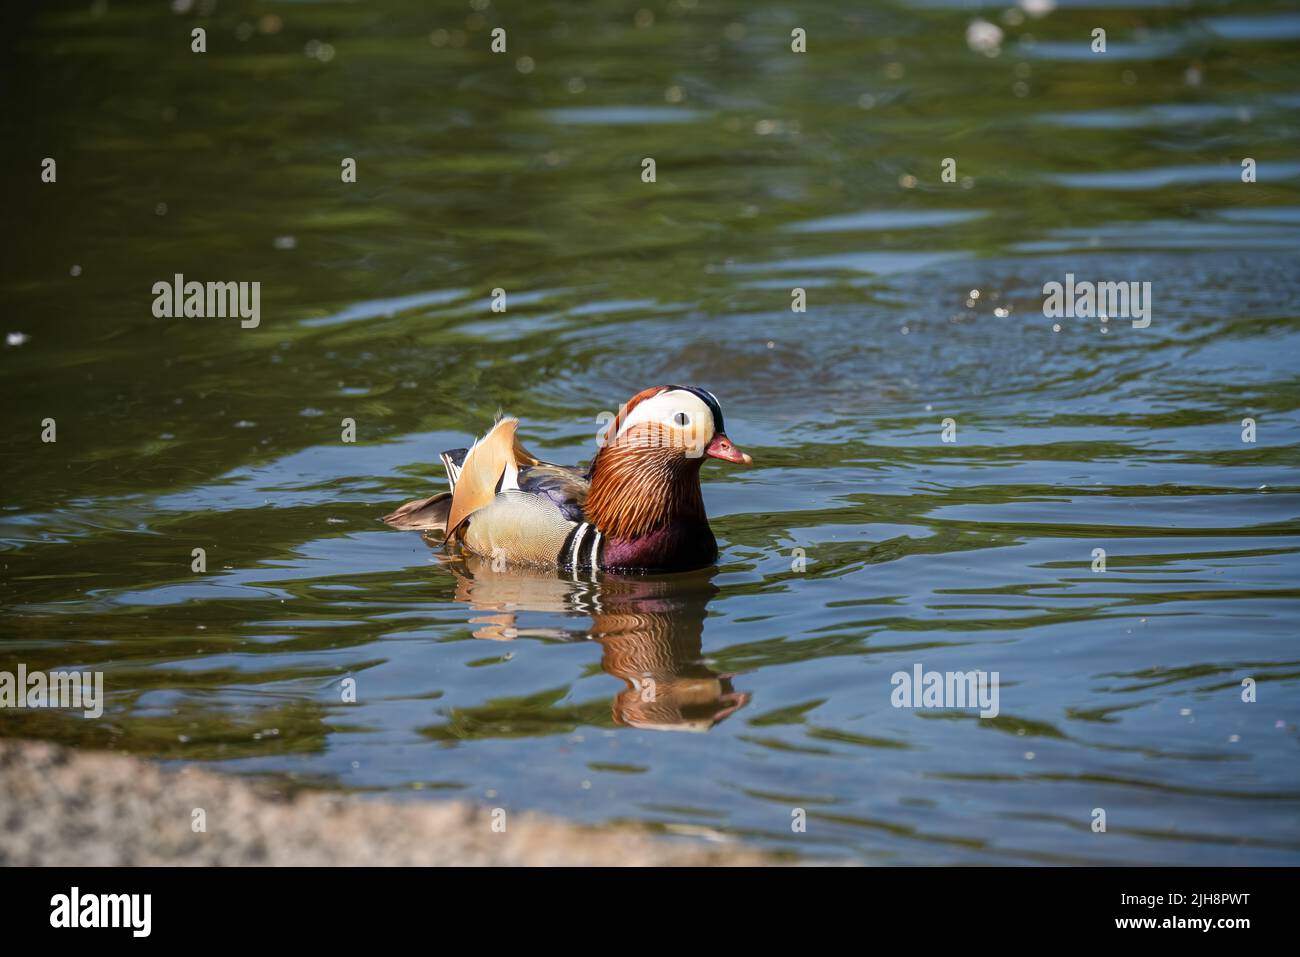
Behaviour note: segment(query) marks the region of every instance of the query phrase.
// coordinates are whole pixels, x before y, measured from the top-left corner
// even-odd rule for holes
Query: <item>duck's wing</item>
[[[522,448],[516,439],[516,420],[503,420],[467,453],[454,488],[446,538],[458,540],[473,553],[514,563],[561,564],[580,563],[578,534],[591,532],[582,510],[589,484],[581,471],[545,463]],[[595,545],[588,545],[586,561],[594,564]],[[586,534],[580,541],[597,540],[599,535]]]
[[[590,483],[584,470],[540,462],[533,466],[521,468],[518,480],[519,488],[523,491],[547,497],[555,504],[570,521],[580,522],[585,519],[584,508]]]
[[[585,519],[583,510],[589,486],[586,470],[546,463],[523,447],[517,436],[517,419],[503,419],[470,449],[451,449],[440,454],[451,490],[407,503],[382,519],[392,527],[439,533],[447,540],[465,525],[469,516],[492,506],[503,491],[516,490],[538,498],[548,506],[532,513],[523,501],[511,501],[511,507],[482,516],[486,529],[503,528],[511,521],[525,520],[525,525],[540,523],[540,537],[549,540],[554,509],[566,523],[580,523]]]
[[[446,527],[446,537],[450,538],[471,514],[491,504],[501,491],[518,488],[519,465],[515,457],[517,418],[501,418],[489,432],[471,446],[465,457],[453,486],[451,504]]]

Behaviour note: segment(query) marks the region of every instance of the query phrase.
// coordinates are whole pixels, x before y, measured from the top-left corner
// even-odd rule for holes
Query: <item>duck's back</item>
[[[590,482],[585,470],[543,463],[532,466],[526,466],[520,469],[518,483],[520,490],[548,498],[561,510],[570,521],[579,522],[586,520],[583,509],[590,486]]]

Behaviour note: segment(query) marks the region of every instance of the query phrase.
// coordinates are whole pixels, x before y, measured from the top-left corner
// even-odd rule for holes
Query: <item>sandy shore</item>
[[[504,832],[494,831],[492,811],[457,802],[395,802],[313,793],[284,798],[257,784],[195,768],[169,769],[128,756],[74,751],[44,743],[0,739],[0,865],[602,865],[745,865],[774,863],[773,858],[742,847],[686,845],[630,828],[586,828],[527,813],[507,813]],[[196,809],[202,809],[207,831],[195,832]]]

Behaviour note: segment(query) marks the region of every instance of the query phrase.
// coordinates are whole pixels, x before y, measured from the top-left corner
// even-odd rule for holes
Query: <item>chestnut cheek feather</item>
[[[639,537],[676,520],[705,521],[698,474],[702,458],[689,458],[661,436],[647,435],[638,434],[602,448],[593,464],[590,489],[585,505],[586,514],[609,539]]]

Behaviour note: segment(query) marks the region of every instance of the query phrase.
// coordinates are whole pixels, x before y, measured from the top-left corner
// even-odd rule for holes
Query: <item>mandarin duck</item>
[[[512,564],[550,565],[565,569],[616,569],[640,571],[683,571],[711,565],[717,558],[717,544],[706,518],[699,476],[704,457],[748,465],[753,459],[733,445],[725,433],[722,410],[711,392],[692,386],[665,385],[646,389],[625,402],[602,435],[598,450],[587,470],[543,462],[523,448],[517,436],[518,419],[502,418],[470,448],[453,450],[441,454],[451,489],[404,505],[383,519],[392,527],[417,530],[470,553]]]

